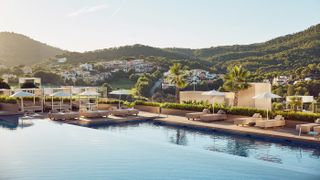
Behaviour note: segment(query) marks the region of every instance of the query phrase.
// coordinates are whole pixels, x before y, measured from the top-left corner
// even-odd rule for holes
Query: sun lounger
[[[82,116],[88,118],[97,118],[101,117],[100,113],[97,111],[82,111],[81,113],[80,111],[80,116]]]
[[[137,116],[139,112],[139,110],[135,109],[127,109],[128,111],[128,115],[133,115]]]
[[[79,119],[80,115],[80,113],[78,112],[66,112],[65,114],[65,118],[66,120]]]
[[[97,110],[97,111],[101,117],[108,117],[110,115],[110,111],[108,110]]]
[[[57,113],[51,113],[49,116],[50,119],[53,120],[66,120],[66,118],[65,113],[59,112]]]
[[[260,120],[256,121],[256,125],[254,126],[258,127],[263,128],[280,127],[285,126],[285,122],[284,117],[280,116],[282,115],[277,115],[274,119],[266,120]]]
[[[307,124],[302,124],[296,125],[296,130],[300,131],[299,132],[299,136],[301,133],[308,133],[312,131],[314,127],[319,126],[320,126],[320,124],[316,123],[305,123]]]
[[[209,114],[201,115],[200,117],[200,121],[209,122],[222,120],[226,120],[227,119],[227,115],[224,111],[220,110],[215,114]]]
[[[257,121],[262,120],[262,117],[260,113],[256,113],[251,117],[241,118],[234,120],[234,124],[238,126],[239,125],[243,125],[241,126],[252,124],[250,123],[255,123]]]
[[[201,114],[202,115],[208,114],[211,112],[207,109],[205,109],[201,112],[189,113],[186,114],[186,118],[189,120],[190,119],[195,120],[196,119],[200,119]]]
[[[117,110],[112,110],[111,113],[112,115],[117,116],[122,116],[135,115],[137,116],[139,112],[138,110],[134,109],[115,109]]]
[[[313,127],[313,131],[319,133],[320,135],[320,125],[318,126]]]

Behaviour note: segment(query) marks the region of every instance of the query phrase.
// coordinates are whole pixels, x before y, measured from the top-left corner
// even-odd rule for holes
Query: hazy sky
[[[320,0],[192,0],[0,0],[0,31],[11,31],[24,34],[45,43],[68,50],[81,51],[124,45],[131,45],[137,43],[159,47],[182,47],[197,48],[221,45],[244,44],[264,41],[278,36],[300,31],[312,25],[320,23]]]

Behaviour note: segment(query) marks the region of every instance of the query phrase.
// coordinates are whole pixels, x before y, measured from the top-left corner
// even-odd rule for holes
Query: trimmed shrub
[[[185,110],[194,111],[201,111],[206,108],[207,109],[213,109],[209,107],[211,106],[210,105],[204,106],[206,105],[199,105],[187,104],[171,103],[162,103],[161,106],[162,108],[175,109]]]
[[[119,100],[114,99],[110,99],[106,101],[105,100],[101,100],[97,103],[102,104],[119,104]],[[122,100],[120,100],[120,104],[124,104],[124,101]]]
[[[278,114],[283,116],[285,119],[294,120],[305,121],[309,122],[313,122],[318,118],[320,118],[320,113],[301,112],[293,112],[293,111],[291,112],[277,111],[273,113],[274,115]]]
[[[161,105],[161,103],[155,102],[150,102],[138,100],[134,102],[136,103],[134,104],[138,105],[142,105],[156,107],[160,107]]]
[[[1,96],[0,97],[0,103],[16,104],[17,104],[17,99],[13,97]]]
[[[138,101],[140,100],[136,101],[135,102],[136,105],[141,105],[157,107],[172,109],[184,110],[191,111],[196,111],[200,112],[204,109],[209,109],[212,113],[212,105],[210,104],[205,105],[205,103],[203,104],[190,104],[168,103],[160,103],[156,102]],[[286,112],[280,111],[270,112],[269,110],[269,117],[272,118],[276,115],[282,115],[285,119],[289,120],[293,120],[310,122],[314,122],[315,119],[320,118],[320,113],[295,112]],[[223,105],[221,105],[215,104],[215,112],[220,111],[218,110],[223,110],[227,112],[227,114],[238,115],[251,116],[255,113],[260,113],[264,118],[267,114],[266,110],[259,109],[246,107],[227,107]],[[108,100],[105,104],[116,104],[120,101],[116,100]],[[120,102],[123,103],[123,101]]]

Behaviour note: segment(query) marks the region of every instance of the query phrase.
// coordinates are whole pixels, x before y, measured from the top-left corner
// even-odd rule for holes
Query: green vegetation
[[[169,73],[170,71],[170,73],[167,78],[168,79],[170,83],[175,85],[175,89],[176,101],[179,102],[180,90],[181,89],[186,87],[187,85],[187,81],[186,83],[185,78],[186,74],[181,64],[179,63],[174,63],[170,68]]]
[[[136,82],[134,82],[129,79],[128,79],[122,78],[124,79],[117,79],[116,81],[112,81],[109,83],[112,88],[115,89],[132,89],[134,87],[135,83]]]
[[[15,103],[17,103],[17,99],[13,97],[4,96],[0,96],[0,103],[17,104]]]
[[[45,71],[38,71],[34,73],[34,77],[37,77],[41,78],[43,84],[59,85],[63,83],[63,82],[62,78],[58,75],[57,74]]]
[[[5,82],[4,82],[2,78],[0,78],[0,89],[10,89],[11,88],[10,85]]]
[[[237,106],[238,104],[239,91],[249,88],[249,84],[247,83],[249,75],[250,75],[249,71],[247,71],[241,66],[237,66],[231,67],[232,66],[228,67],[228,72],[225,76],[224,79],[224,83],[223,88],[228,91],[234,92],[235,94],[234,101],[234,105]]]
[[[0,48],[1,46],[0,57],[1,63],[10,66],[21,65],[19,64],[28,65],[32,65],[48,59],[55,56],[63,53],[64,51],[60,49],[56,48],[34,40],[30,38],[23,35],[9,32],[0,32]]]
[[[150,92],[152,87],[153,87],[155,83],[161,76],[162,75],[160,71],[157,70],[151,74],[148,73],[143,75],[139,77],[135,85],[135,94],[138,96],[146,97],[150,97],[151,96]]]

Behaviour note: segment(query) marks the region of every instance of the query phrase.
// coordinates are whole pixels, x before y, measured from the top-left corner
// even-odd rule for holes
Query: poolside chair
[[[265,128],[277,127],[281,127],[285,126],[285,122],[284,117],[281,116],[283,115],[276,115],[274,119],[266,120],[260,120],[256,121],[256,125],[255,125],[256,127]]]
[[[319,133],[320,135],[320,125],[318,126],[313,127],[313,131]]]
[[[225,111],[221,110],[220,110],[215,114],[210,114],[200,115],[200,121],[207,122],[217,121],[222,120],[227,120],[227,115]]]
[[[66,120],[66,118],[65,113],[59,112],[55,113],[51,113],[50,118],[52,120]]]
[[[79,119],[80,115],[80,113],[79,112],[75,112],[69,111],[71,112],[66,112],[65,114],[65,118],[66,120]]]
[[[319,126],[320,128],[320,119],[318,119],[320,118],[316,119],[314,123],[310,123],[300,124],[296,125],[296,130],[299,131],[299,135],[300,137],[301,133],[308,133],[312,131],[313,129],[314,131],[314,128]]]
[[[252,123],[256,123],[254,122],[262,120],[262,115],[259,113],[254,113],[252,117],[245,118],[241,118],[234,120],[234,124],[238,126],[238,125],[242,125],[242,126],[251,124]]]
[[[111,113],[112,115],[117,116],[124,116],[135,115],[137,116],[139,112],[138,110],[134,109],[115,109],[117,110],[112,110]]]
[[[100,116],[103,117],[108,117],[111,113],[111,111],[107,110],[97,110]]]
[[[97,111],[82,111],[81,113],[80,111],[80,116],[82,116],[88,118],[97,118],[101,117],[100,113]]]
[[[207,109],[205,109],[201,112],[188,113],[187,112],[186,117],[188,120],[193,119],[191,120],[200,119],[200,117],[201,115],[210,114],[210,111]]]
[[[127,109],[128,112],[126,113],[129,115],[133,115],[137,116],[139,114],[139,110],[131,108]]]
[[[116,110],[111,110],[111,114],[115,116],[127,116],[127,110],[123,109],[114,109]]]

